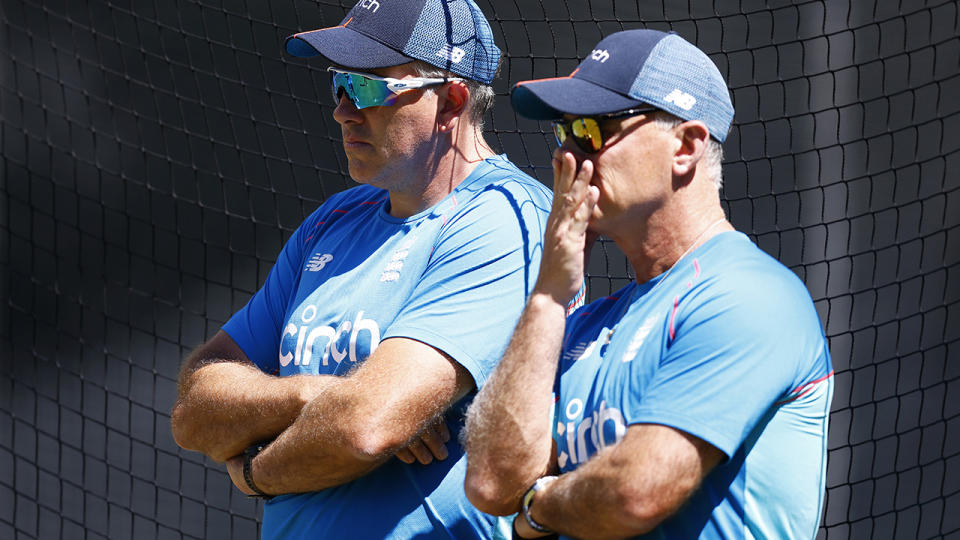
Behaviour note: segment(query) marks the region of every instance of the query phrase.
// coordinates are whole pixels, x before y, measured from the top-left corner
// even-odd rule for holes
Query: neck
[[[470,175],[478,164],[496,154],[486,143],[481,132],[468,126],[464,126],[466,133],[461,133],[461,128],[456,130],[448,144],[438,142],[421,162],[423,166],[410,171],[408,182],[401,182],[398,187],[390,189],[390,214],[395,217],[406,218],[428,209],[442,200]]]
[[[635,273],[636,281],[641,284],[671,269],[678,261],[717,234],[735,229],[726,219],[715,188],[708,186],[712,191],[712,195],[684,198],[676,197],[640,223],[627,229],[634,234],[613,236],[614,241],[626,255]]]

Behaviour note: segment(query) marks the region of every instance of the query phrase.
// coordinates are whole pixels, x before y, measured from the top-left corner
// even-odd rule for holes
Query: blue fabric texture
[[[530,118],[545,120],[558,118],[566,113],[580,115],[597,115],[613,113],[645,104],[654,106],[684,120],[699,120],[705,123],[712,137],[721,143],[725,140],[734,116],[734,110],[726,84],[717,67],[705,53],[676,34],[644,29],[617,32],[601,40],[570,76],[518,82],[511,95],[514,108],[521,114]]]
[[[499,64],[500,50],[495,44],[490,26],[482,12],[473,0],[360,0],[348,13],[339,26],[299,33],[288,37],[285,47],[290,55],[305,57],[320,54],[336,64],[355,69],[370,69],[397,65],[414,60],[420,60],[463,77],[487,84],[492,82]]]
[[[828,417],[834,381],[830,356],[816,310],[804,285],[793,273],[759,249],[742,233],[730,232],[717,235],[681,260],[672,271],[639,286],[634,282],[612,296],[595,301],[570,315],[558,374],[554,432],[561,472],[573,471],[602,448],[619,442],[631,424],[656,424],[669,426],[700,438],[723,452],[727,459],[715,468],[680,511],[646,536],[650,538],[815,538],[823,502]]]
[[[395,336],[414,339],[440,349],[466,368],[481,387],[500,358],[538,273],[543,233],[551,199],[549,190],[511,164],[503,155],[483,161],[450,195],[430,209],[404,220],[389,216],[387,191],[363,185],[332,196],[298,228],[281,252],[263,287],[223,327],[261,370],[283,376],[305,373],[342,375],[367,358],[381,341]],[[447,413],[450,458],[427,465],[407,465],[394,458],[361,479],[319,492],[275,497],[264,506],[263,538],[491,538],[498,520],[474,509],[466,499],[463,487],[466,460],[457,438],[471,394]]]

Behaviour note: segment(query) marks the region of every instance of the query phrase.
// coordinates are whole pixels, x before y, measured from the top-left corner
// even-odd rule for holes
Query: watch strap
[[[253,480],[252,475],[252,461],[267,445],[267,443],[257,443],[245,449],[243,453],[243,460],[242,471],[244,479],[247,485],[257,495],[250,495],[248,497],[268,499],[273,498],[258,487]]]
[[[534,530],[543,533],[553,533],[554,531],[536,522],[531,515],[531,509],[536,492],[540,490],[548,484],[557,479],[557,476],[545,476],[537,479],[524,495],[522,499],[522,514],[528,525]]]

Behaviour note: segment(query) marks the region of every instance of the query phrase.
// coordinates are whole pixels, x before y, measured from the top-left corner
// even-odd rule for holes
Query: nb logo
[[[453,63],[459,63],[465,56],[466,52],[462,49],[448,44],[439,50],[436,55]]]
[[[360,0],[357,5],[363,8],[376,12],[380,6],[380,3],[376,0]]]
[[[608,59],[609,59],[610,55],[607,50],[596,49],[592,51],[591,56],[592,59],[603,63]]]
[[[681,91],[680,89],[675,89],[670,93],[664,97],[664,101],[675,104],[677,106],[685,110],[690,110],[695,104],[697,100],[691,95]]]
[[[320,271],[329,262],[333,260],[333,254],[321,254],[319,252],[312,256],[305,267],[305,271],[316,272]]]

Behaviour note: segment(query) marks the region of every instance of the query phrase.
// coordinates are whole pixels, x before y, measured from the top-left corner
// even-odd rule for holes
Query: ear
[[[443,86],[442,90],[438,92],[438,111],[437,120],[440,131],[452,131],[456,128],[464,113],[469,102],[470,92],[466,85],[463,81],[452,81]]]
[[[688,121],[677,126],[675,132],[680,143],[674,155],[673,166],[673,174],[677,177],[685,177],[693,173],[696,165],[704,154],[709,137],[709,130],[702,121]]]

